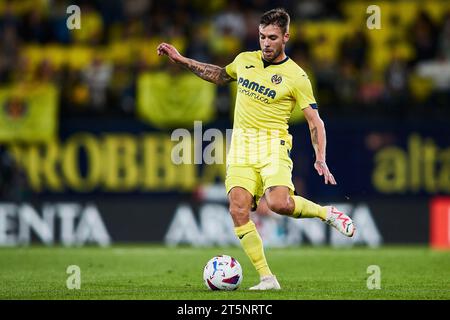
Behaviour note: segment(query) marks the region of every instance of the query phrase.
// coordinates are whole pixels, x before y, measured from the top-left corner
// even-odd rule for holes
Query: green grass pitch
[[[217,299],[228,300],[264,300],[355,299],[450,299],[450,252],[432,250],[426,247],[384,247],[377,249],[360,248],[344,249],[321,247],[270,248],[265,251],[272,270],[278,278],[283,290],[272,292],[254,292],[246,289],[258,282],[258,277],[250,262],[239,247],[215,248],[204,248],[122,245],[107,248],[87,247],[80,248],[44,247],[0,248],[0,299],[102,299],[213,300]],[[227,292],[208,291],[202,279],[203,267],[210,258],[219,254],[233,255],[242,265],[244,277],[241,287],[237,291]],[[68,265],[78,265],[81,270],[81,288],[70,290],[65,285],[69,276],[66,272]],[[381,273],[381,289],[368,290],[366,281],[370,275],[367,271],[369,265],[379,265]]]

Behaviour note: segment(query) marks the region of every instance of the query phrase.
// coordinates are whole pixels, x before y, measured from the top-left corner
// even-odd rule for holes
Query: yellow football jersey
[[[273,136],[274,130],[278,139],[283,140],[289,150],[292,146],[292,138],[288,131],[288,121],[294,108],[304,109],[308,107],[317,108],[310,81],[304,70],[288,57],[279,63],[268,63],[262,60],[262,51],[244,52],[238,55],[233,62],[226,66],[226,72],[237,81],[237,90],[231,150],[235,152],[236,145],[249,144],[245,153],[249,153],[248,149],[257,151],[253,145],[263,142],[265,134],[260,131],[272,132],[268,137]]]

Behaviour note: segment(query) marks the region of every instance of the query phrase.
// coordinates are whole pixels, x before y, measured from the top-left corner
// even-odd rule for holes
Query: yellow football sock
[[[292,216],[295,218],[312,218],[317,217],[323,220],[326,220],[327,214],[327,210],[326,208],[306,199],[299,196],[292,196],[294,201],[295,205],[294,211]]]
[[[272,275],[267,263],[264,252],[262,240],[258,232],[254,223],[250,220],[247,224],[237,227],[235,227],[235,233],[240,240],[241,245],[249,258],[260,276]]]

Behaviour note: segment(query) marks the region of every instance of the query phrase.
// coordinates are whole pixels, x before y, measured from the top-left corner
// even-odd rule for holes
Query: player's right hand
[[[166,55],[170,58],[171,61],[176,63],[181,61],[182,57],[181,55],[174,46],[166,43],[160,43],[157,48],[157,52],[159,56]]]

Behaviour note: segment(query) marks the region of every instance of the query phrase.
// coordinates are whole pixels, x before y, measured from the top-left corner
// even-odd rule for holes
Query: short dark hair
[[[286,33],[290,22],[290,17],[289,15],[284,8],[277,8],[266,12],[262,15],[260,21],[260,25],[264,26],[265,27],[269,25],[276,25],[282,30],[283,34]]]

